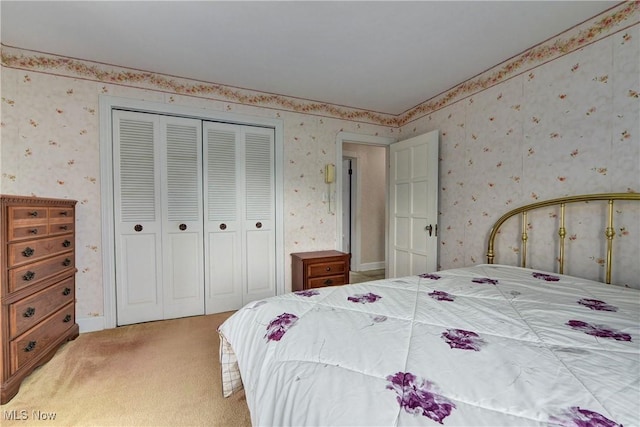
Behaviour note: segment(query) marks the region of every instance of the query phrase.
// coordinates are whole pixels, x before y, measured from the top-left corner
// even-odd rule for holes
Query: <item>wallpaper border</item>
[[[218,101],[283,111],[293,112],[398,128],[458,101],[588,45],[636,25],[640,22],[640,0],[623,3],[536,46],[398,115],[389,114],[246,89],[129,68],[13,47],[1,44],[1,63],[3,67],[81,79],[104,83],[159,91],[180,95],[204,98]]]

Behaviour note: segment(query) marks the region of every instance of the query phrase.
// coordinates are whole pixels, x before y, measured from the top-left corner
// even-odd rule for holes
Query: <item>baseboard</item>
[[[359,271],[368,271],[373,270],[384,269],[385,267],[385,262],[383,261],[378,261],[380,262],[376,262],[360,264],[358,272]]]
[[[105,321],[104,316],[95,316],[97,317],[79,318],[75,320],[79,326],[79,332],[82,333],[100,331],[105,329]]]

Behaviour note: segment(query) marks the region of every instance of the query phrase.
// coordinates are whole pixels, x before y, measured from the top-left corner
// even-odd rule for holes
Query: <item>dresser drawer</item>
[[[9,268],[31,262],[52,255],[73,249],[74,245],[74,239],[72,235],[57,237],[9,244],[8,255],[8,266]]]
[[[55,313],[44,321],[17,338],[10,342],[10,372],[12,374],[32,360],[38,359],[41,354],[48,349],[50,345],[63,335],[63,333],[75,324],[75,313],[74,304],[70,303]]]
[[[14,292],[20,289],[37,283],[44,279],[60,273],[66,270],[75,269],[75,260],[74,253],[70,251],[54,257],[44,260],[19,267],[9,270],[8,288],[9,292]]]
[[[8,241],[46,236],[48,232],[48,209],[44,208],[14,207],[8,207],[8,214],[9,219],[8,224]]]
[[[49,208],[45,207],[40,207],[16,206],[8,208],[9,216],[10,228],[12,224],[26,224],[35,222],[35,223],[44,221],[46,223],[48,219]]]
[[[67,208],[51,208],[49,211],[49,234],[52,235],[71,232],[74,231],[75,221],[73,209]]]
[[[9,230],[9,240],[13,241],[32,238],[40,236],[46,236],[48,233],[48,226],[45,222],[45,224],[32,224],[21,226],[15,226]]]
[[[74,222],[74,209],[67,207],[53,207],[49,209],[49,216],[50,222]]]
[[[59,309],[63,306],[75,300],[74,287],[74,277],[69,277],[59,283],[34,294],[9,306],[9,310],[10,338],[12,339],[26,331],[51,314]]]
[[[308,277],[311,278],[330,275],[343,274],[345,273],[347,267],[345,261],[341,260],[339,261],[331,262],[327,261],[317,264],[308,264]]]
[[[308,278],[308,288],[315,288],[329,286],[337,286],[346,284],[345,275],[341,274],[342,275],[328,276],[321,277],[315,278]]]

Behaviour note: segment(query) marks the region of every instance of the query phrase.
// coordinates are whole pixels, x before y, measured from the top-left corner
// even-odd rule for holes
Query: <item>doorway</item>
[[[438,159],[439,131],[435,130],[395,144],[396,140],[392,138],[340,132],[337,137],[337,164],[342,164],[344,144],[385,146],[385,184],[373,192],[384,191],[385,205],[384,238],[385,242],[384,257],[385,277],[397,277],[397,274],[415,270],[433,271],[437,265],[438,251],[437,240]],[[348,207],[340,194],[337,198],[336,214],[337,218],[337,247],[345,252],[344,234],[350,223],[342,224],[343,210]],[[362,268],[362,258],[358,250],[358,213],[356,209],[356,222],[350,243],[352,269]],[[341,192],[343,188],[343,174],[337,174],[336,188]],[[417,190],[409,192],[410,198],[398,198],[398,189],[402,190],[401,195],[409,188]],[[395,196],[389,193],[392,172],[396,175],[393,181]],[[372,192],[368,193],[361,191],[361,199],[368,200]],[[371,231],[367,229],[360,229],[360,236]],[[391,168],[392,151],[395,169]],[[394,206],[389,203],[393,196]],[[355,179],[359,182],[363,182],[363,178]],[[392,236],[390,226],[394,227]],[[403,149],[406,144],[409,151]],[[391,226],[391,217],[395,220]],[[430,230],[436,231],[427,235]],[[407,205],[413,207],[407,210]],[[362,170],[361,164],[358,170]]]
[[[341,132],[337,139],[338,165],[342,165],[341,172],[336,177],[337,188],[343,193],[337,199],[336,213],[337,217],[337,249],[351,254],[351,284],[385,277],[387,259],[386,248],[387,232],[386,228],[387,216],[386,208],[388,200],[387,190],[388,186],[388,146],[396,139],[390,138]],[[366,214],[373,209],[375,214]]]

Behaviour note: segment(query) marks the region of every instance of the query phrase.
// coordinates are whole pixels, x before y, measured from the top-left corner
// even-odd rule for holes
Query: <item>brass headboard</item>
[[[612,256],[612,241],[615,234],[613,226],[613,205],[615,200],[631,200],[640,201],[640,193],[604,193],[600,194],[594,194],[571,196],[532,203],[509,211],[497,220],[491,230],[489,236],[487,256],[487,263],[493,264],[495,255],[494,250],[494,240],[502,224],[515,215],[522,214],[521,255],[521,266],[526,268],[527,264],[527,213],[530,211],[549,206],[560,206],[560,225],[558,230],[559,240],[559,254],[558,258],[559,266],[559,273],[563,275],[564,267],[564,256],[566,229],[565,228],[565,206],[570,203],[594,201],[604,201],[608,202],[608,211],[607,226],[604,231],[604,235],[607,240],[606,257],[606,270],[605,277],[607,285],[611,283]]]

